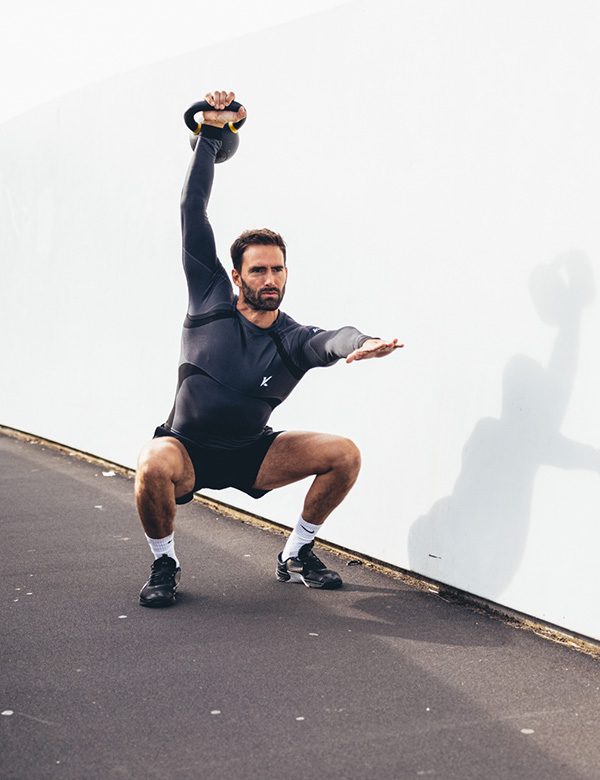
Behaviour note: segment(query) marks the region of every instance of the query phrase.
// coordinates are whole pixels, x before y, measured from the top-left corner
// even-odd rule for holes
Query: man
[[[287,281],[286,246],[281,236],[269,230],[247,231],[232,244],[233,282],[239,293],[235,296],[227,274],[217,257],[213,232],[206,213],[223,126],[246,117],[245,108],[236,112],[224,110],[234,99],[234,93],[216,92],[205,97],[214,110],[204,112],[201,132],[184,186],[182,198],[183,261],[189,289],[189,307],[183,330],[178,386],[172,414],[140,455],[136,480],[136,504],[154,559],[150,578],[139,593],[142,606],[157,607],[173,605],[181,573],[173,542],[176,505],[189,502],[197,489],[234,487],[258,499],[269,491],[314,475],[299,519],[277,560],[276,575],[280,582],[302,582],[309,587],[332,589],[343,585],[339,574],[326,568],[312,551],[315,535],[329,514],[340,504],[357,479],[361,456],[353,441],[337,436],[306,432],[275,432],[266,424],[273,409],[285,399],[309,368],[329,365],[344,357],[346,362],[387,355],[402,345],[369,337],[349,326],[333,332],[299,325],[279,309]]]

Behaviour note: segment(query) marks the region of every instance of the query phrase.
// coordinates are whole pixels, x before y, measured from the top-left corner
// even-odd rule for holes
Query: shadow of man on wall
[[[525,355],[517,355],[509,360],[504,373],[501,418],[486,418],[477,423],[463,450],[461,470],[452,495],[437,501],[429,512],[415,521],[409,533],[409,552],[411,569],[472,593],[494,598],[501,593],[514,576],[523,554],[529,525],[536,473],[541,465],[600,472],[600,451],[591,446],[572,441],[560,433],[568,405],[577,368],[581,319],[584,308],[593,302],[595,295],[593,275],[589,259],[581,253],[573,251],[535,269],[530,279],[529,288],[536,310],[544,323],[559,328],[547,368]],[[561,529],[549,528],[549,533],[558,533]]]

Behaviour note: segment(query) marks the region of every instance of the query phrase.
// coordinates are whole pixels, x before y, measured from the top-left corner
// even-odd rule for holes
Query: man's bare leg
[[[278,436],[265,457],[254,486],[259,489],[272,489],[293,483],[309,476],[315,477],[306,496],[302,513],[291,533],[279,558],[276,572],[278,580],[285,582],[302,582],[309,587],[332,589],[342,586],[342,581],[338,574],[326,568],[312,551],[312,543],[326,518],[340,504],[356,481],[360,468],[360,452],[351,440],[332,435],[302,432],[285,432]]]
[[[174,603],[180,576],[179,562],[174,551],[174,524],[177,498],[191,492],[195,483],[194,469],[185,448],[179,441],[171,437],[161,437],[151,441],[140,454],[136,476],[136,503],[139,516],[155,559],[150,578],[140,592],[140,602],[143,606],[154,607],[169,606]]]
[[[310,524],[321,525],[333,510],[341,503],[357,480],[361,463],[360,452],[351,440],[333,435],[308,432],[296,432],[289,431],[280,434],[275,440],[267,453],[253,487],[258,489],[269,490],[288,485],[314,475],[314,480],[306,496],[302,513],[304,520]]]
[[[193,467],[188,454],[181,442],[171,437],[159,437],[148,443],[139,456],[135,487],[136,505],[141,522],[148,537],[159,539],[173,533],[176,508],[175,499],[193,490],[195,477]]]

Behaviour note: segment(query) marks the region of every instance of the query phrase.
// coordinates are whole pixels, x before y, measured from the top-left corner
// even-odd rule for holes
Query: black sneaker
[[[181,568],[176,566],[175,561],[164,553],[160,558],[156,559],[152,565],[151,574],[149,579],[140,592],[139,600],[141,605],[149,607],[162,607],[169,606],[175,603],[175,598],[177,589],[181,576]]]
[[[303,582],[308,588],[335,589],[341,587],[343,583],[339,574],[327,568],[312,550],[314,541],[302,546],[297,557],[290,558],[283,563],[280,553],[276,573],[277,579],[281,582]]]

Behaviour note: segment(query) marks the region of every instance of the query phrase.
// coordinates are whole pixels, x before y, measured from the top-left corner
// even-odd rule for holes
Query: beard
[[[285,292],[285,284],[282,289],[274,287],[264,288],[258,291],[252,290],[245,282],[242,277],[241,282],[241,288],[245,302],[252,308],[257,311],[273,311],[279,308]],[[265,295],[265,291],[277,293],[275,295]]]

